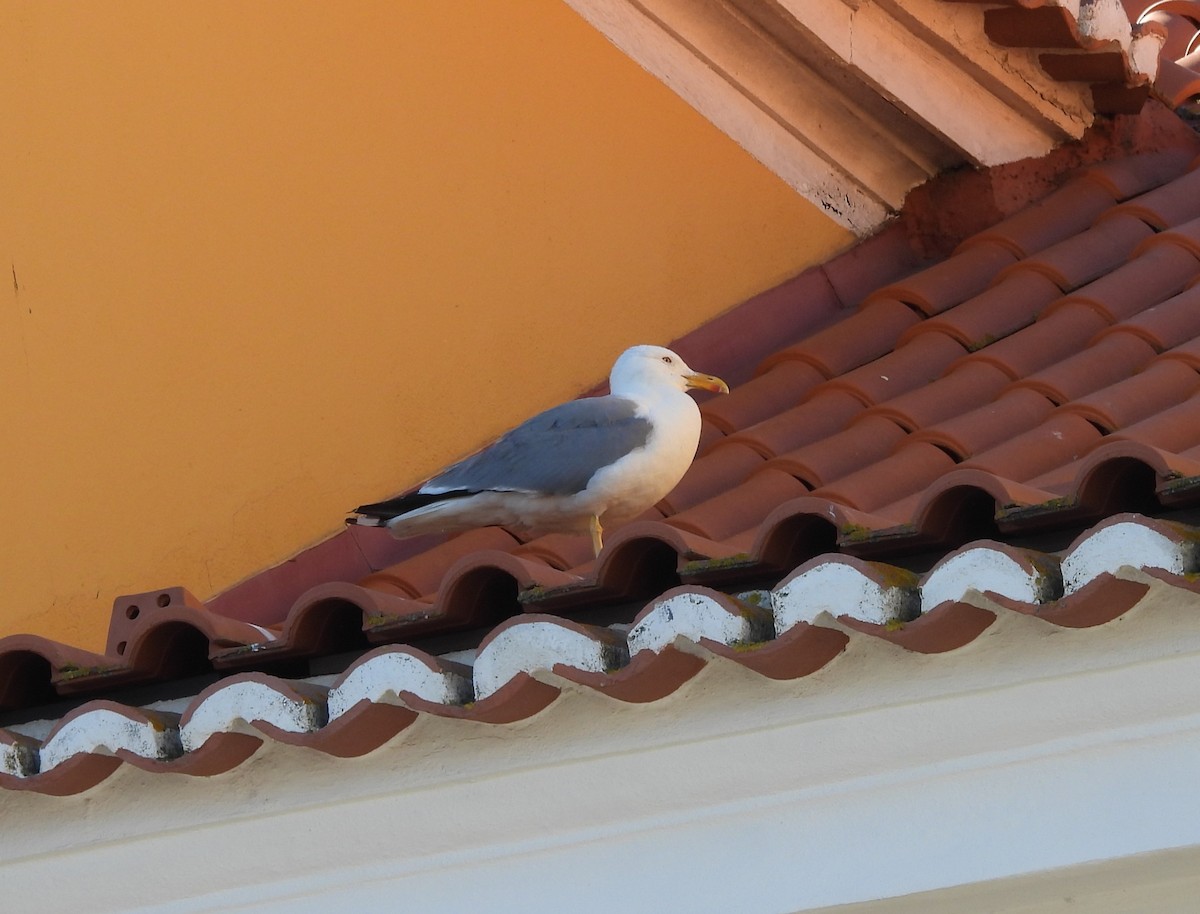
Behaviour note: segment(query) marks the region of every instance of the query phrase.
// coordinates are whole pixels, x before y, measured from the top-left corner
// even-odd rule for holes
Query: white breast
[[[701,417],[695,402],[683,391],[669,390],[651,400],[640,401],[638,415],[652,417],[653,429],[645,445],[594,475],[580,499],[589,502],[603,522],[619,521],[638,515],[659,501],[678,483],[694,459],[701,429]]]

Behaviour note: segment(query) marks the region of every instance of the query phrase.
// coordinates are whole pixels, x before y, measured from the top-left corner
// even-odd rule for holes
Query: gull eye
[[[664,363],[669,364],[673,364],[673,359],[669,356],[662,356],[661,359]]]

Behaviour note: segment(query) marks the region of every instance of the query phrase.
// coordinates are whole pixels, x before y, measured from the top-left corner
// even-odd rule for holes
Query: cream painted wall
[[[0,310],[0,555],[0,634],[30,631],[99,649],[113,596],[178,583],[204,598],[336,531],[348,506],[399,491],[544,405],[587,389],[628,343],[665,341],[831,254],[852,240],[557,1],[249,4],[228,2],[8,3],[0,43],[0,267],[12,276]]]

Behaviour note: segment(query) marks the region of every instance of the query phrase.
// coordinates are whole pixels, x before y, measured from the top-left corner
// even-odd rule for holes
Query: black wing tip
[[[346,518],[346,523],[367,526],[382,526],[392,519],[433,503],[478,494],[478,491],[458,490],[434,494],[415,492],[380,502],[361,505],[355,509],[353,513],[362,516]]]

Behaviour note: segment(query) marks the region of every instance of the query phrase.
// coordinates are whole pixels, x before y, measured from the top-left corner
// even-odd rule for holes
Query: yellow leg
[[[602,538],[603,530],[598,517],[594,515],[589,518],[589,531],[591,536],[594,553],[598,557],[603,546]]]

